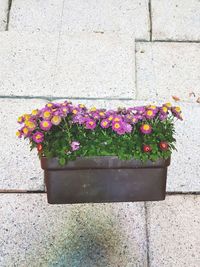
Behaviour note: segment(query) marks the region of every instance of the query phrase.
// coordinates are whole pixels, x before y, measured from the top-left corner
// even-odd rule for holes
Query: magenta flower
[[[70,146],[71,146],[73,152],[74,151],[75,151],[79,149],[80,147],[80,143],[76,141],[73,141]]]
[[[52,123],[51,122],[47,120],[44,120],[40,122],[40,128],[45,131],[47,131],[51,129],[52,125]]]
[[[107,119],[103,119],[100,124],[102,128],[109,128],[110,125],[110,121]]]
[[[150,134],[152,131],[152,127],[148,124],[143,124],[142,126],[141,124],[140,131],[144,134]]]
[[[33,141],[37,143],[39,143],[43,142],[44,138],[44,134],[41,132],[38,131],[34,133],[32,137]]]
[[[147,109],[145,113],[145,117],[148,119],[151,119],[155,117],[156,113],[153,109]]]
[[[47,120],[51,119],[52,115],[52,110],[49,108],[47,107],[42,109],[41,117],[46,120],[49,119]]]
[[[124,126],[123,128],[123,124],[122,121],[118,121],[120,122],[114,122],[112,123],[112,127],[113,131],[117,132],[119,135],[125,134],[125,131],[126,133]]]
[[[91,129],[91,130],[95,129],[96,125],[96,122],[92,119],[87,119],[86,122],[86,129]]]

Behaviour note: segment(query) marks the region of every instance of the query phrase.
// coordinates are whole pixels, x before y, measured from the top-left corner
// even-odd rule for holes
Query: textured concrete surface
[[[137,69],[137,74],[136,78],[137,82],[137,95],[139,99],[152,99],[156,98],[165,100],[170,99],[172,95],[179,96],[183,100],[190,101],[189,93],[194,92],[196,96],[200,95],[200,89],[199,85],[200,81],[200,71],[199,73],[200,65],[200,43],[169,43],[157,42],[155,43],[137,43],[137,51],[136,55]]]
[[[176,267],[174,266],[183,267],[196,267],[200,266],[200,238],[199,240],[200,232],[200,196],[191,195],[186,196],[180,195],[178,196],[169,196],[164,202],[149,202],[147,206],[149,245],[149,266],[154,267]]]
[[[88,0],[84,1],[78,0],[65,0],[64,5],[62,23],[62,32],[75,31],[77,32],[82,31],[112,32],[118,32],[134,34],[136,39],[145,40],[149,40],[149,29],[150,25],[149,20],[148,1],[142,0],[125,0],[127,1],[119,0],[106,0],[100,1]]]
[[[3,31],[5,31],[7,22],[7,18],[8,4],[8,0],[0,0],[0,32]]]
[[[12,30],[20,32],[24,31],[37,32],[42,32],[46,31],[55,33],[60,31],[61,24],[61,20],[63,5],[63,0],[44,0],[46,1],[40,0],[35,1],[29,0],[13,0],[10,15],[9,30]]]
[[[37,266],[51,267],[56,266],[75,267],[79,266],[88,267],[92,267],[96,266],[100,267],[147,266],[145,219],[144,203],[95,204],[79,205],[47,205],[45,194],[0,194],[0,213],[5,215],[0,217],[1,231],[0,245],[1,243],[0,262],[1,267],[14,266],[24,266],[39,267]]]
[[[44,190],[43,181],[43,173],[40,167],[40,164],[37,156],[37,152],[35,151],[30,152],[29,143],[24,141],[17,138],[15,134],[18,128],[17,119],[22,114],[31,112],[33,108],[39,108],[44,105],[45,101],[33,99],[31,100],[17,99],[19,100],[7,99],[0,99],[1,132],[0,139],[0,165],[1,173],[0,186],[0,190],[17,190]]]
[[[169,1],[161,0],[151,0],[152,13],[152,17],[153,39],[156,40],[185,40],[183,41],[192,40],[200,40],[200,30],[199,32],[200,24],[199,12],[200,8],[200,2],[197,0],[184,1],[180,0],[167,0]]]
[[[15,32],[1,32],[0,37],[0,58],[1,62],[0,67],[0,95],[47,95],[51,93],[52,85],[52,76],[55,68],[57,45],[58,47],[58,35],[51,35],[44,33],[31,34]]]
[[[80,33],[76,34],[71,34],[61,36],[57,62],[57,66],[54,86],[52,91],[52,95],[74,97],[97,97],[134,98],[135,94],[135,84],[134,39],[132,36],[109,33]]]
[[[176,135],[175,137],[177,141],[176,146],[178,150],[173,152],[172,157],[171,166],[169,167],[168,182],[167,190],[170,191],[175,192],[179,191],[184,192],[196,192],[194,191],[200,192],[200,130],[200,104],[180,103],[183,113],[184,120],[176,122]]]

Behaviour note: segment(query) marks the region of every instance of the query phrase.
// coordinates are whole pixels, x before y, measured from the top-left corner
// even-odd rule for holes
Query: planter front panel
[[[147,168],[143,169],[99,169],[77,170],[55,170],[45,171],[46,182],[47,190],[48,202],[53,204],[76,203],[83,203],[116,202],[123,202],[157,200],[161,200],[165,199],[166,179],[167,168]]]

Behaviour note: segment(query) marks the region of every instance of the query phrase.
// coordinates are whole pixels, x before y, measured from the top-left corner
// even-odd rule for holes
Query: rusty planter
[[[170,163],[170,159],[165,160],[161,159],[155,162],[149,161],[145,163],[137,160],[122,161],[116,157],[108,156],[106,157],[78,158],[74,161],[70,161],[65,166],[60,166],[56,158],[50,159],[43,157],[41,160],[41,167],[44,169],[45,181],[47,192],[48,203],[55,204],[86,203],[122,202],[147,201],[156,201],[165,199],[166,189],[167,168]]]

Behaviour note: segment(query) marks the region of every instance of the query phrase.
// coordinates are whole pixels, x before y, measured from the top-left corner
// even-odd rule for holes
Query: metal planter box
[[[44,169],[45,181],[47,192],[48,203],[53,204],[91,203],[120,202],[149,201],[165,200],[166,188],[167,168],[170,163],[170,159],[165,160],[161,159],[155,162],[149,161],[145,163],[137,160],[122,161],[116,157],[108,156],[106,157],[79,158],[74,161],[70,161],[65,166],[60,166],[56,158],[50,159],[43,157],[41,160],[41,167]]]

